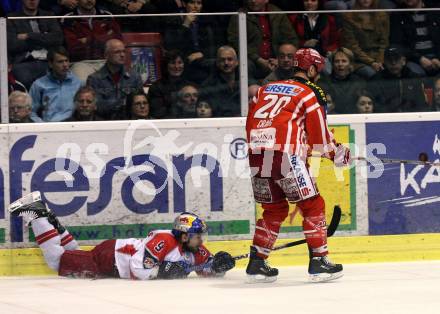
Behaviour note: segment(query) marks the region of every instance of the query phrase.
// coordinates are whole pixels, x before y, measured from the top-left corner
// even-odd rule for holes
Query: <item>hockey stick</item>
[[[436,166],[436,167],[440,166],[440,162],[421,161],[419,160],[404,160],[389,158],[380,158],[374,157],[378,160],[383,163],[393,163],[410,164],[428,166]],[[365,161],[369,162],[373,164],[368,158],[364,157],[353,157],[352,159],[354,160]]]
[[[329,237],[333,236],[335,232],[338,227],[341,217],[341,209],[337,204],[334,208],[334,210],[333,215],[330,223],[327,229],[327,236]],[[291,242],[278,246],[275,247],[271,250],[274,251],[280,250],[282,249],[300,245],[306,243],[306,239],[301,239],[303,240],[299,240]],[[242,259],[247,258],[249,257],[250,253],[246,253],[238,256],[233,256],[234,260],[238,260]]]
[[[327,229],[327,237],[333,236],[339,225],[341,217],[341,209],[337,204],[334,208],[333,216],[330,223]],[[284,244],[273,248],[272,251],[275,251],[295,246],[301,245],[306,243],[306,239],[302,239]],[[186,270],[188,273],[192,271],[201,271],[205,268],[208,268],[208,266],[204,264],[200,265],[194,266],[185,265]],[[246,253],[238,256],[234,256],[233,259],[236,260],[244,259],[249,257],[250,253]]]
[[[393,163],[410,164],[428,166],[433,166],[437,167],[440,166],[440,162],[432,162],[428,161],[412,160],[399,159],[389,158],[377,158],[375,155],[374,159],[381,162],[382,163]],[[355,157],[351,157],[352,160],[365,161],[370,163],[374,165],[379,163],[374,163],[370,158],[359,156]],[[313,154],[315,155],[311,155],[311,157],[316,158],[324,158],[323,156]]]

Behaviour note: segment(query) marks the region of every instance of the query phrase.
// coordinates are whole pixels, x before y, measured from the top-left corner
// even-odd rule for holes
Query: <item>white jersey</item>
[[[156,278],[158,273],[160,263],[164,261],[177,262],[185,262],[186,265],[193,266],[204,264],[211,255],[205,247],[201,246],[197,253],[185,252],[170,230],[159,230],[150,232],[147,238],[143,239],[137,239],[133,238],[127,239],[120,239],[116,240],[115,251],[115,260],[118,271],[121,278],[145,280]],[[198,273],[202,275],[209,275],[201,272]]]

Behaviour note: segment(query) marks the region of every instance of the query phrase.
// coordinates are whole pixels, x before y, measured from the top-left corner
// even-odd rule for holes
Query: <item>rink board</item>
[[[440,260],[440,234],[413,234],[415,235],[389,236],[333,237],[328,239],[332,259],[336,262],[345,264],[354,263],[393,262],[428,260]],[[27,249],[0,249],[0,276],[55,275],[46,265],[40,249],[35,248]],[[270,262],[272,266],[308,265],[308,253],[306,247],[303,245],[274,252],[270,256]],[[235,255],[243,254],[249,250],[250,241],[237,240],[233,241],[226,241],[208,242],[207,246],[213,253],[223,250]],[[247,262],[247,258],[237,262],[237,267],[244,267]],[[286,239],[277,241],[277,245],[291,241]],[[82,248],[88,250],[90,245]]]
[[[24,270],[12,270],[10,261],[29,256],[28,268],[33,269],[35,247],[34,235],[17,219],[9,217],[6,208],[11,200],[31,191],[40,190],[51,208],[79,241],[81,245],[93,245],[107,238],[145,237],[151,229],[169,229],[176,214],[185,210],[193,210],[208,221],[210,240],[213,246],[227,244],[224,248],[235,250],[237,254],[246,251],[254,230],[255,222],[262,213],[253,200],[249,172],[243,118],[225,119],[164,120],[158,121],[125,121],[86,123],[63,123],[20,125],[0,125],[0,144],[7,149],[0,150],[0,249],[21,248],[26,250],[2,250],[1,267],[5,274]],[[386,240],[381,247],[376,239],[357,236],[422,233],[420,243],[429,244],[427,249],[437,252],[425,239],[435,239],[439,231],[436,217],[440,216],[440,172],[438,167],[418,168],[412,165],[385,164],[378,179],[372,176],[380,167],[359,162],[351,169],[337,169],[327,160],[312,158],[310,162],[321,192],[326,201],[327,217],[331,216],[335,204],[343,210],[338,236],[354,236],[354,238],[335,238],[330,241],[341,241],[341,248],[359,247],[358,241],[364,245],[360,251],[354,249],[340,256],[349,261],[367,262],[370,255],[374,262],[401,258],[405,260],[431,258],[425,256],[423,246],[415,245],[418,254],[394,254],[393,247]],[[350,145],[354,155],[416,159],[419,152],[426,152],[431,161],[439,160],[440,153],[440,113],[410,114],[388,114],[329,116],[330,128],[334,130],[337,140]],[[293,205],[289,216],[281,227],[280,239],[302,237],[300,216]],[[377,143],[385,145],[386,151],[371,150],[367,145]],[[305,262],[302,252],[298,257],[293,256],[289,263]],[[383,252],[374,251],[374,245],[383,248]],[[416,240],[411,235],[401,238]],[[43,261],[37,258],[36,266]]]

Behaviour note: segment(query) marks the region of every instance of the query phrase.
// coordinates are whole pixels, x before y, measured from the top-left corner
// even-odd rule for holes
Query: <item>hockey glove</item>
[[[350,149],[347,147],[341,144],[336,144],[336,148],[334,152],[333,153],[333,161],[336,167],[341,167],[350,166],[352,162]]]
[[[216,273],[223,273],[230,270],[235,267],[235,261],[232,256],[229,253],[222,251],[216,253],[213,259],[212,265],[211,269]]]
[[[159,267],[158,275],[157,278],[160,279],[179,279],[186,278],[188,274],[185,269],[184,265],[182,263],[178,262],[174,262],[164,261]]]

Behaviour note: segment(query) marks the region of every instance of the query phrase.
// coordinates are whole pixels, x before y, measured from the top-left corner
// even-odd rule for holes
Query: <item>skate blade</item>
[[[277,276],[272,276],[256,275],[251,275],[247,274],[246,283],[250,284],[259,283],[271,283],[276,281],[277,280]]]
[[[331,274],[327,273],[313,274],[309,274],[309,281],[315,283],[326,282],[330,281],[335,280],[342,277],[343,275],[343,271]]]
[[[39,201],[41,201],[41,194],[39,191],[35,191],[31,193],[26,195],[10,204],[7,210],[11,213],[22,207],[33,203]]]

